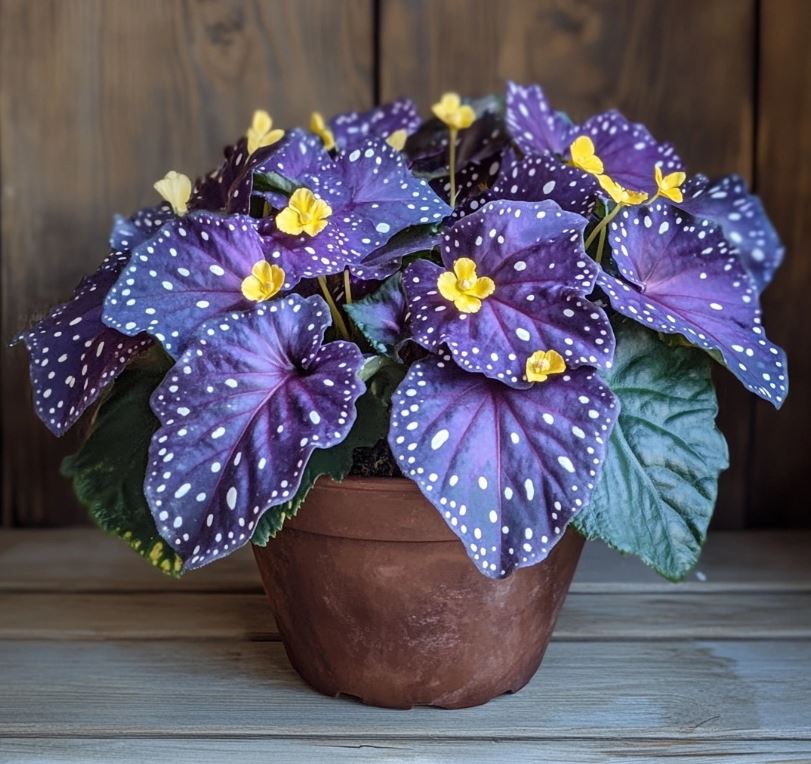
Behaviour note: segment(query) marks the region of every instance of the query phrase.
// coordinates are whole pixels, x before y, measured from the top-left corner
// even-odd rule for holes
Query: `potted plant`
[[[410,100],[326,120],[314,113],[309,129],[280,130],[261,110],[215,171],[195,181],[174,171],[154,185],[165,201],[114,221],[108,256],[65,303],[19,337],[29,347],[36,414],[58,436],[93,410],[87,442],[62,468],[96,521],[170,576],[201,567],[251,542],[289,655],[302,676],[322,692],[350,694],[383,706],[469,706],[523,686],[538,667],[586,537],[638,556],[668,579],[680,579],[696,563],[716,497],[717,477],[727,464],[727,447],[714,422],[717,405],[709,367],[719,362],[757,395],[780,407],[787,393],[786,357],[762,329],[759,296],[783,258],[783,248],[760,203],[739,177],[687,176],[675,149],[613,110],[578,124],[551,108],[539,87],[509,84],[505,97],[468,102],[446,93],[423,122]]]

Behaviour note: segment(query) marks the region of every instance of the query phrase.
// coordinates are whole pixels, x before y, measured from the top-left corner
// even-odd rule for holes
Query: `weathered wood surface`
[[[684,740],[663,742],[646,740],[577,740],[575,744],[550,740],[537,741],[467,740],[414,740],[393,738],[380,741],[357,738],[322,738],[307,740],[274,740],[271,746],[267,740],[206,738],[166,738],[158,741],[140,738],[120,739],[39,739],[17,738],[1,741],[0,761],[21,764],[42,763],[44,754],[52,764],[110,764],[141,764],[145,762],[186,760],[201,764],[221,764],[225,761],[237,761],[241,764],[267,764],[271,750],[273,764],[305,764],[327,762],[338,764],[436,764],[440,762],[463,762],[467,764],[486,764],[506,760],[520,764],[538,764],[544,762],[575,764],[645,764],[666,760],[670,764],[771,764],[808,763],[811,759],[811,744],[804,741],[744,741]]]
[[[6,641],[0,644],[0,672],[5,690],[0,700],[0,735],[75,736],[133,735],[162,737],[179,735],[288,737],[355,736],[373,739],[392,737],[546,739],[615,738],[650,739],[698,738],[811,740],[811,672],[811,641],[634,641],[552,642],[539,673],[523,690],[480,707],[450,713],[422,707],[399,713],[363,705],[355,701],[320,697],[303,684],[290,665],[279,642],[184,641],[115,641],[103,642]]]
[[[157,575],[123,546],[93,530],[7,531],[0,533],[0,762],[146,761],[169,756],[175,761],[243,761],[310,762],[562,761],[571,762],[807,762],[811,760],[811,566],[808,532],[715,533],[700,564],[701,576],[681,585],[654,585],[648,570],[595,544],[588,545],[541,671],[523,691],[475,709],[453,712],[421,708],[402,713],[370,708],[348,699],[327,699],[307,689],[288,665],[248,554],[234,555],[221,580],[213,568],[176,583]],[[29,563],[31,559],[53,561],[50,576]]]
[[[19,592],[0,594],[0,640],[58,640],[227,640],[278,641],[279,635],[263,594],[225,593],[130,593],[123,597],[120,593],[88,594]],[[801,593],[648,593],[585,594],[572,592],[561,615],[554,635],[558,641],[700,639],[746,640],[811,639],[811,592]]]
[[[250,548],[245,548],[211,566],[195,571],[178,581],[165,576],[128,550],[122,542],[95,529],[74,528],[47,531],[17,529],[0,532],[0,592],[137,592],[141,591],[258,593],[263,590]],[[587,543],[572,588],[573,593],[776,592],[811,592],[811,531],[746,531],[742,532],[711,532],[696,568],[682,583],[675,585],[665,581],[635,558],[622,556],[599,543]]]
[[[75,284],[103,259],[113,213],[131,211],[157,199],[151,185],[170,168],[199,176],[218,163],[223,145],[243,133],[255,108],[267,108],[281,126],[305,123],[314,108],[329,113],[372,105],[373,62],[372,0],[225,0],[194,2],[171,0],[0,0],[0,167],[2,171],[0,282],[3,286],[0,337],[5,342],[47,308],[68,298]],[[2,352],[3,519],[13,525],[62,525],[86,519],[57,470],[62,457],[76,448],[78,432],[56,441],[35,417],[30,406],[25,351]]]

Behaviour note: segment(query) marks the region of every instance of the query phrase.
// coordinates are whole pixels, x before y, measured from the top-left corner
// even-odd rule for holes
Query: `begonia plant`
[[[29,348],[35,412],[57,436],[93,410],[88,438],[62,468],[97,521],[167,573],[176,575],[228,555],[250,541],[263,546],[300,509],[317,478],[359,475],[411,478],[459,538],[477,569],[494,579],[545,560],[571,522],[580,533],[640,557],[667,578],[679,579],[695,564],[715,502],[718,476],[727,464],[727,447],[714,422],[717,407],[710,366],[722,364],[749,390],[779,408],[787,393],[786,355],[764,334],[759,298],[783,258],[783,248],[759,201],[737,175],[714,180],[688,173],[673,147],[613,110],[577,124],[550,106],[540,87],[508,84],[506,95],[468,102],[446,93],[425,122],[408,99],[327,120],[315,112],[307,128],[281,129],[261,110],[215,170],[195,182],[173,170],[154,185],[163,202],[115,220],[106,257],[67,301],[19,337]]]

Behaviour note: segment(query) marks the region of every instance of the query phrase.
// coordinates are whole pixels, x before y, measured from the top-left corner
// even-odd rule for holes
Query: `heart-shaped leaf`
[[[515,568],[531,565],[544,560],[563,532],[572,516],[587,504],[605,454],[607,441],[618,411],[613,395],[590,368],[577,369],[520,391],[481,375],[463,372],[447,359],[430,358],[413,364],[392,399],[390,446],[404,475],[412,478],[462,541],[470,557],[488,577],[502,578]]]
[[[710,352],[717,351],[726,367],[750,390],[779,408],[788,393],[786,353],[767,339],[761,323],[761,312],[755,285],[718,227],[707,220],[699,220],[663,202],[657,202],[649,206],[622,211],[610,224],[609,243],[622,279],[601,272],[598,282],[608,295],[614,309],[646,326],[668,334],[682,334],[692,343]]]
[[[719,473],[729,465],[725,440],[715,425],[717,402],[710,374],[710,360],[699,349],[666,346],[651,332],[625,321],[617,330],[617,348],[614,366],[608,381],[621,404],[620,415],[612,435],[604,468],[589,505],[574,519],[576,528],[590,539],[600,539],[617,550],[638,556],[667,579],[679,580],[696,564],[714,506]]]
[[[269,507],[290,501],[301,484],[303,469],[315,449],[332,447],[344,439],[355,421],[355,402],[365,388],[357,375],[363,359],[356,345],[340,341],[322,345],[330,313],[323,298],[292,295],[205,323],[152,398],[152,406],[161,423],[150,450],[145,492],[160,532],[184,560],[184,569],[196,568],[234,551],[248,541],[259,518]]]
[[[343,307],[351,320],[369,342],[375,351],[397,359],[400,347],[409,337],[406,319],[407,309],[405,296],[402,286],[402,275],[398,272],[388,279],[374,293]]]

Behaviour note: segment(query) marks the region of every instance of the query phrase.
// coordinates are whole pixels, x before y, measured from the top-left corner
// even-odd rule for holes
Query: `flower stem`
[[[333,320],[335,326],[341,336],[348,340],[350,336],[346,324],[331,294],[324,276],[319,276],[317,280],[330,310]]]
[[[603,257],[604,248],[607,232],[607,227],[603,226],[600,230],[598,244],[597,252],[595,258],[596,263],[600,265]]]
[[[350,272],[349,268],[345,268],[343,275],[344,281],[345,303],[348,304],[352,304],[351,283],[350,276]]]
[[[450,203],[451,209],[455,207],[457,194],[456,181],[456,146],[458,134],[458,129],[451,127],[449,130],[450,137],[449,150],[449,165],[450,187]]]
[[[624,205],[621,203],[616,205],[614,209],[602,218],[591,232],[585,241],[584,248],[587,249],[604,228],[605,229],[607,226]]]

